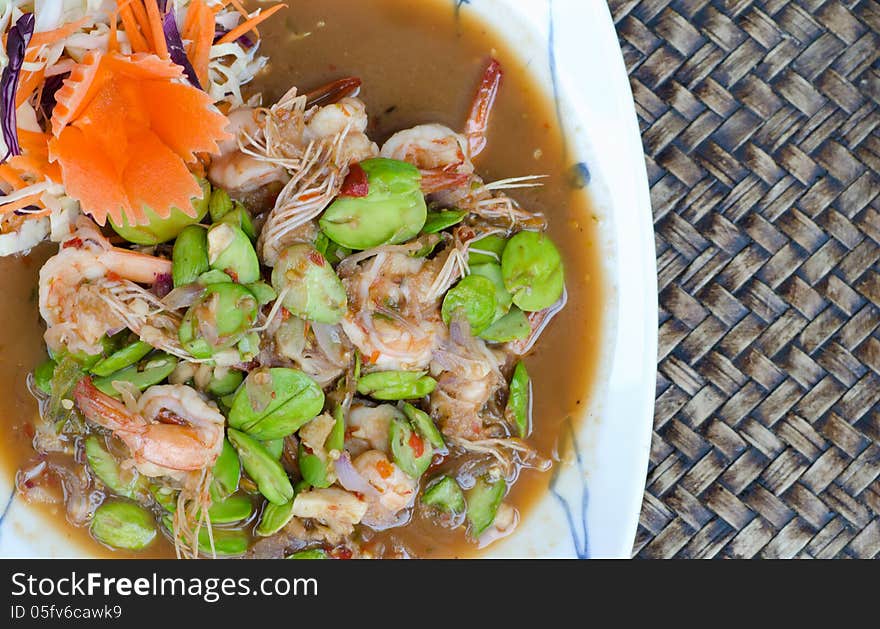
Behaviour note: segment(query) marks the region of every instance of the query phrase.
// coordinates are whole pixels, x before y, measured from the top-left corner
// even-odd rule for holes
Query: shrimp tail
[[[98,390],[93,383],[90,377],[84,377],[74,388],[73,395],[77,406],[87,420],[114,432],[126,432],[131,430],[138,421],[122,403]]]
[[[316,107],[321,107],[336,103],[346,97],[356,96],[358,93],[362,84],[361,78],[356,77],[345,77],[315,89],[305,94],[307,108]]]
[[[171,261],[162,258],[114,247],[101,255],[101,262],[111,271],[122,277],[138,283],[147,284],[154,284],[164,275],[170,275],[172,266]]]
[[[462,173],[443,168],[438,168],[434,169],[421,169],[421,189],[424,194],[431,194],[447,190],[458,189],[467,185],[471,177],[469,173]]]
[[[484,72],[466,124],[465,135],[467,139],[469,156],[472,160],[484,150],[487,143],[487,133],[490,116],[502,82],[503,72],[500,64],[496,59],[491,59]]]

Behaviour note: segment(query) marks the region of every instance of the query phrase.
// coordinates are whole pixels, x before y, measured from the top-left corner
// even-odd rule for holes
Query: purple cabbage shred
[[[18,140],[16,108],[15,104],[20,74],[28,44],[34,31],[34,13],[24,13],[8,31],[7,40],[7,51],[8,63],[0,77],[0,127],[7,150],[0,163],[4,163],[10,156],[16,156],[21,154],[21,148]]]
[[[46,79],[43,85],[39,106],[39,111],[47,121],[51,119],[54,108],[56,104],[56,92],[62,87],[64,80],[68,78],[71,73],[63,73],[65,74],[55,75]]]
[[[186,53],[178,28],[173,11],[166,11],[167,0],[157,0],[158,9],[163,15],[163,29],[169,54],[173,62],[182,67],[184,73],[191,84],[198,89],[203,89],[194,69],[191,64]]]

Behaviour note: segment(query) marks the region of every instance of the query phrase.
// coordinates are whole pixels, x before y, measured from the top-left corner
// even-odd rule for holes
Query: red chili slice
[[[424,442],[418,435],[413,432],[410,437],[409,441],[409,445],[413,451],[416,458],[421,457],[424,453]]]
[[[369,192],[369,186],[367,174],[359,164],[355,164],[350,167],[349,172],[344,181],[340,191],[340,196],[362,198],[367,196]]]

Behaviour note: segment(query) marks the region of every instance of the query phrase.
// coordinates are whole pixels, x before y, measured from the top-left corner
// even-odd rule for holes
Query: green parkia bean
[[[432,506],[444,511],[454,514],[464,513],[466,507],[464,495],[461,489],[457,483],[453,478],[447,476],[443,476],[428,485],[422,496],[421,502],[426,505]]]
[[[237,283],[246,284],[257,282],[260,278],[260,266],[258,258],[250,239],[242,229],[231,224],[220,222],[210,228],[207,235],[209,263],[212,269],[224,272],[233,278]]]
[[[173,285],[177,287],[196,282],[202,274],[206,273],[210,268],[208,259],[207,236],[207,230],[199,225],[191,225],[182,230],[175,242],[172,254],[172,273]]]
[[[237,346],[242,362],[247,362],[256,357],[260,349],[260,337],[258,332],[252,332],[241,338],[237,345]]]
[[[310,245],[298,244],[285,249],[272,271],[272,285],[276,292],[283,297],[283,306],[293,314],[301,318],[319,323],[334,324],[338,323],[344,315],[347,307],[347,296],[341,281],[331,265],[319,251]]]
[[[209,383],[207,387],[207,391],[214,396],[221,397],[235,392],[244,379],[244,373],[235,369],[229,369],[221,376],[214,375]]]
[[[84,449],[88,465],[101,482],[111,491],[120,496],[133,499],[144,494],[148,484],[146,478],[140,475],[132,468],[124,471],[116,459],[105,446],[102,438],[96,435],[90,435],[85,441]]]
[[[230,557],[246,554],[250,541],[246,532],[235,529],[217,529],[211,532],[211,536],[208,538],[208,531],[204,526],[199,532],[199,551],[207,555],[211,554],[211,537],[213,537],[214,541],[214,553],[219,556]]]
[[[328,559],[326,552],[322,549],[309,549],[294,553],[285,559],[297,559],[301,560],[308,559]]]
[[[505,411],[505,417],[516,427],[519,437],[524,438],[528,435],[530,426],[530,412],[531,382],[524,363],[520,361],[516,365],[510,382],[508,399]]]
[[[230,394],[223,396],[217,400],[220,406],[225,409],[225,414],[229,415],[228,414],[234,400],[234,394]]]
[[[204,286],[208,286],[214,284],[234,283],[232,277],[221,271],[211,269],[198,276],[197,282]]]
[[[249,542],[249,537],[245,531],[237,529],[213,529],[210,536],[206,527],[202,527],[199,532],[198,539],[198,547],[201,553],[208,555],[212,555],[212,548],[211,541],[213,538],[213,545],[214,553],[218,556],[228,556],[230,557],[242,555],[248,550]]]
[[[233,347],[237,343],[249,332],[256,320],[258,312],[257,300],[247,288],[238,284],[228,283],[209,285],[200,300],[189,308],[184,317],[178,333],[179,339],[186,350],[199,359],[210,358],[215,352]]]
[[[127,345],[132,341],[137,340],[126,327],[115,334],[106,336],[102,340],[103,353],[105,356],[110,354]]]
[[[270,285],[261,281],[252,284],[248,284],[247,287],[257,300],[259,305],[262,306],[272,302],[277,298],[277,293]]]
[[[65,348],[60,351],[49,354],[59,365],[66,359],[73,362],[82,369],[87,370],[92,367],[106,355],[106,352],[101,354],[91,355],[81,351],[71,352]],[[103,345],[109,343],[109,339],[102,341]]]
[[[399,418],[394,418],[391,422],[389,432],[390,447],[394,461],[406,474],[415,479],[420,478],[432,463],[434,451],[431,443],[415,434],[410,424]]]
[[[254,511],[253,503],[249,496],[241,495],[233,495],[223,500],[213,503],[208,512],[212,524],[230,524],[243,521],[249,519]]]
[[[330,263],[334,265],[340,262],[352,253],[351,249],[342,246],[332,241],[323,232],[319,232],[315,242],[315,247]]]
[[[428,212],[426,221],[422,229],[422,233],[437,233],[462,222],[467,215],[466,211],[452,209],[454,210],[447,210]]]
[[[281,530],[289,523],[293,516],[293,500],[281,505],[277,505],[270,503],[266,504],[255,532],[259,536],[269,536],[274,534]]]
[[[494,321],[497,310],[494,284],[488,279],[478,275],[469,275],[463,279],[447,293],[443,301],[441,312],[444,323],[448,325],[454,320],[463,320],[469,323],[472,334],[477,335],[487,328]]]
[[[279,460],[282,458],[284,450],[284,441],[283,437],[278,439],[274,439],[262,442],[263,444],[273,457]]]
[[[208,556],[212,555],[233,557],[242,555],[248,550],[249,536],[244,530],[232,528],[214,528],[209,532],[207,527],[202,526],[198,534],[198,548],[201,553]],[[173,520],[169,517],[164,517],[163,522],[168,531],[173,531]]]
[[[523,311],[518,308],[513,306],[509,312],[497,320],[479,334],[480,338],[493,343],[504,343],[528,338],[531,332],[531,325],[528,318]]]
[[[404,371],[382,371],[361,376],[358,382],[357,389],[360,394],[379,400],[403,400],[420,398],[430,394],[436,386],[436,381],[423,371],[412,372]]]
[[[507,483],[502,479],[492,482],[484,478],[479,478],[471,489],[466,492],[466,517],[470,525],[470,533],[473,538],[477,538],[493,524],[499,507],[507,490]]]
[[[523,231],[512,237],[504,250],[501,265],[506,288],[513,296],[513,303],[526,312],[539,311],[549,307],[559,300],[564,290],[564,272],[561,256],[557,248],[546,234],[532,231]]]
[[[218,222],[229,212],[234,208],[234,203],[226,191],[216,187],[210,195],[209,206],[210,216],[212,222]]]
[[[197,178],[202,190],[201,196],[192,200],[195,218],[176,208],[172,209],[168,218],[161,218],[151,208],[144,206],[143,210],[149,222],[145,225],[138,225],[130,226],[125,219],[122,225],[117,225],[111,218],[110,223],[113,229],[124,239],[135,244],[151,246],[172,240],[187,226],[199,223],[207,215],[211,190],[210,184],[205,179]]]
[[[329,455],[332,450],[340,451],[344,448],[345,430],[345,425],[342,407],[337,405],[333,414],[333,426],[324,443],[320,445],[320,450],[312,450],[304,444],[304,439],[300,439],[297,458],[298,463],[303,480],[311,486],[321,488],[329,487],[334,482],[335,478],[331,473],[334,465]],[[317,447],[314,443],[309,446]]]
[[[37,367],[34,371],[34,385],[39,390],[47,395],[52,395],[52,381],[57,364],[53,359],[48,359]]]
[[[155,523],[151,513],[134,503],[126,500],[110,500],[103,503],[95,512],[90,528],[93,537],[104,544],[115,548],[133,550],[140,550],[150,545],[157,535]]]
[[[280,464],[257,439],[237,430],[230,428],[228,432],[228,438],[237,451],[243,466],[248,475],[257,485],[262,495],[271,503],[281,505],[293,499],[294,495],[293,487],[287,474]]]
[[[440,450],[446,449],[446,445],[441,433],[436,426],[428,414],[412,405],[408,403],[402,403],[402,409],[408,419],[419,435],[430,442],[432,446]]]
[[[118,350],[107,357],[101,360],[90,369],[91,373],[99,377],[108,376],[125,368],[136,363],[149,354],[154,349],[151,345],[143,341],[138,340]]]
[[[309,490],[311,487],[308,482],[304,480],[299,480],[294,486],[294,490],[296,495],[305,491]]]
[[[409,254],[411,258],[425,258],[431,255],[432,253],[443,240],[438,234],[425,234],[415,241],[413,242],[421,244],[419,249],[414,251]]]
[[[362,250],[385,244],[396,244],[405,242],[419,234],[426,220],[427,208],[421,189],[421,174],[415,166],[401,161],[382,158],[376,158],[361,162],[360,166],[367,175],[369,191],[366,197],[338,197],[324,213],[319,222],[322,230],[333,241],[345,247],[355,250]]]
[[[228,440],[224,439],[223,447],[220,454],[216,460],[212,471],[213,479],[211,486],[211,495],[213,500],[222,500],[229,496],[238,490],[241,473],[241,465],[238,454]]]
[[[160,383],[170,376],[176,367],[178,362],[176,358],[168,354],[160,353],[137,366],[133,365],[117,372],[101,378],[94,378],[93,383],[96,388],[104,393],[113,397],[121,397],[119,392],[112,384],[119,381],[129,383],[142,391],[152,386]]]
[[[297,460],[303,479],[313,487],[322,488],[329,487],[333,481],[328,474],[327,461],[316,454],[309,452],[300,441]]]
[[[333,413],[335,423],[333,428],[325,443],[325,447],[328,452],[335,450],[340,451],[344,448],[345,430],[345,426],[344,415],[342,406],[336,406]]]
[[[243,231],[252,241],[256,239],[257,233],[251,217],[246,208],[237,202],[232,210],[226,213],[216,222],[229,224]]]
[[[468,263],[469,266],[474,265],[490,263],[500,264],[503,252],[508,242],[506,238],[493,234],[474,241],[470,243],[468,248],[469,252]]]
[[[149,490],[154,499],[159,506],[166,511],[172,513],[176,511],[177,507],[178,491],[167,487],[151,484]]]
[[[509,310],[512,304],[512,296],[507,290],[504,284],[502,270],[500,264],[494,263],[488,263],[470,266],[470,271],[472,275],[484,277],[492,282],[495,289],[496,309],[493,323],[506,314]]]
[[[292,434],[320,413],[324,404],[323,390],[308,376],[299,370],[283,368],[261,369],[251,371],[234,397],[228,419],[229,425],[247,433],[257,439],[266,440],[282,438]]]

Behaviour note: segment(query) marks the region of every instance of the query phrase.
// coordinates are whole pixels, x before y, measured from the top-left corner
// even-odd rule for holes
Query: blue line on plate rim
[[[587,515],[589,500],[589,494],[585,479],[583,462],[570,417],[566,422],[566,428],[570,433],[571,445],[574,451],[578,471],[581,480],[580,515],[580,522],[576,523],[571,504],[556,488],[559,472],[559,467],[550,482],[550,491],[559,502],[564,511],[571,535],[577,559],[589,559],[589,545],[587,525]],[[568,144],[564,120],[562,114],[555,45],[554,0],[548,0],[548,36],[547,47],[555,111],[560,131],[564,158],[568,155]],[[591,176],[586,162],[578,162],[572,166],[572,172],[580,177],[580,185],[575,184],[575,187],[582,188],[589,184]],[[458,19],[462,6],[471,3],[470,0],[453,0],[456,19]],[[581,544],[577,528],[579,523],[583,535]]]
[[[573,451],[578,475],[581,485],[580,507],[579,522],[575,520],[575,514],[569,500],[558,491],[557,487],[560,476],[563,470],[565,452],[561,452],[557,464],[550,482],[550,491],[560,504],[565,514],[571,535],[576,557],[580,559],[589,559],[589,540],[587,522],[587,516],[589,501],[589,495],[581,450],[578,444],[573,424],[570,416],[564,423],[564,431],[568,433],[569,445]],[[582,535],[582,544],[579,538],[578,524]]]
[[[16,492],[14,486],[13,488],[0,516],[0,535],[2,535],[2,526],[14,500]]]
[[[562,140],[563,158],[567,158],[568,152],[568,144],[565,126],[562,114],[560,96],[558,77],[558,69],[556,55],[556,38],[554,14],[554,4],[553,0],[548,0],[548,55],[555,110]]]

